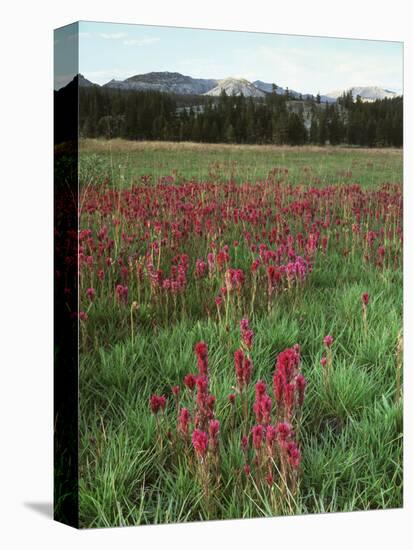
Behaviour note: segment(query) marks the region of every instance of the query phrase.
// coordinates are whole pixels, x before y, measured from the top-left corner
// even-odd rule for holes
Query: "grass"
[[[373,186],[380,183],[400,181],[402,166],[402,151],[398,149],[369,149],[342,147],[322,147],[310,146],[300,147],[263,145],[235,145],[157,142],[130,142],[118,139],[109,141],[88,139],[81,142],[80,157],[80,179],[83,184],[108,178],[118,185],[126,187],[140,182],[141,175],[150,175],[153,181],[173,173],[178,181],[185,179],[224,181],[232,178],[239,183],[246,181],[255,181],[266,178],[269,172],[274,169],[288,169],[288,180],[295,184],[308,184],[321,185],[355,181],[365,186]],[[283,177],[282,170],[279,177]]]
[[[257,308],[249,319],[256,336],[252,353],[255,381],[262,377],[271,383],[275,357],[280,351],[298,342],[301,346],[303,375],[309,380],[299,440],[303,459],[299,492],[276,509],[268,491],[245,482],[240,473],[244,464],[237,430],[221,430],[222,472],[220,491],[213,495],[212,507],[206,505],[201,489],[183,457],[177,456],[175,448],[157,441],[155,420],[147,405],[150,394],[170,393],[170,387],[181,382],[187,372],[196,372],[195,343],[201,339],[208,343],[212,393],[217,397],[216,415],[224,427],[231,417],[227,396],[234,384],[233,353],[240,341],[237,320],[231,319],[227,330],[195,307],[201,295],[194,287],[190,297],[194,308],[167,323],[154,326],[143,306],[136,317],[135,336],[131,341],[128,311],[115,307],[112,300],[99,299],[90,309],[81,354],[80,377],[80,515],[82,527],[99,527],[296,514],[402,507],[402,401],[396,394],[396,345],[402,322],[402,269],[378,269],[357,256],[352,260],[333,253],[316,264],[306,285],[290,293],[281,294],[271,312]],[[151,174],[153,181],[176,170],[176,183],[193,178],[225,181],[229,176],[240,182],[264,178],[274,167],[289,168],[284,180],[296,186],[317,177],[316,185],[356,182],[369,189],[383,182],[402,182],[402,151],[375,150],[214,146],[87,141],[81,148],[81,184],[85,186],[108,177],[111,185],[129,188],[144,175]],[[320,362],[325,334],[334,334],[332,373],[327,387]],[[362,322],[360,295],[367,290],[370,295],[367,332]],[[175,409],[168,405],[164,425],[175,425]]]

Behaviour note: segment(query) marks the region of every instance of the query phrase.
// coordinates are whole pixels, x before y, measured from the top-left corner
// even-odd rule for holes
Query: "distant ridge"
[[[79,87],[91,87],[95,86],[99,87],[99,85],[94,83],[87,79],[81,74],[79,72],[78,77],[78,83]]]
[[[216,86],[218,82],[216,79],[199,79],[173,72],[151,72],[146,74],[136,75],[123,80],[112,80],[104,85],[104,87],[132,90],[153,90],[163,92],[182,94],[195,94],[199,95],[203,94]]]
[[[340,96],[345,92],[351,91],[354,100],[359,96],[364,101],[372,101],[397,97],[401,95],[393,91],[376,86],[359,86],[357,87],[353,87],[346,90],[336,90],[331,92],[326,95],[331,98],[336,99]]]
[[[273,91],[273,84],[259,80],[252,82],[242,78],[209,79],[201,78],[195,78],[176,72],[162,71],[164,72],[151,72],[132,76],[123,80],[111,80],[101,87],[106,88],[143,91],[148,90],[186,95],[196,95],[219,96],[223,90],[229,95],[262,98]],[[320,95],[320,102],[325,103],[334,103],[345,91],[351,91],[354,99],[359,95],[364,102],[397,97],[401,95],[394,91],[377,86],[356,86],[345,90],[346,89],[335,90],[324,95]],[[302,93],[289,89],[288,92],[293,99],[313,100],[316,96],[312,94]],[[80,87],[98,86],[79,73],[78,78]],[[276,86],[275,92],[280,95],[287,94],[287,88]]]
[[[273,84],[271,83],[264,82],[260,80],[253,81],[254,86],[263,91],[267,93],[272,93],[273,89]],[[305,94],[297,92],[298,91],[288,89],[288,92],[292,98],[298,99],[301,95],[303,99],[315,99],[316,95],[305,93]],[[279,86],[276,86],[275,93],[281,95],[285,95],[287,92],[287,88],[283,88]],[[323,95],[320,96],[320,101],[325,103],[326,102],[335,102],[334,98]]]

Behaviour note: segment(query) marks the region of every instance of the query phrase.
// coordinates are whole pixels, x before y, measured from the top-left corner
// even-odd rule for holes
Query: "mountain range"
[[[261,98],[273,91],[273,84],[259,80],[252,82],[242,78],[209,79],[195,78],[178,73],[164,71],[166,72],[153,72],[132,76],[123,80],[111,80],[101,87],[106,88],[129,90],[152,90],[186,95],[191,94],[196,95],[219,96],[223,90],[229,95]],[[374,101],[378,99],[391,98],[398,96],[396,92],[376,86],[359,86],[344,90],[335,90],[319,97],[322,103],[333,103],[343,92],[351,90],[354,99],[359,95],[363,101]],[[313,94],[303,94],[293,90],[288,90],[289,95],[293,98],[314,99]],[[79,85],[83,87],[92,86],[99,86],[86,79],[83,75],[79,75]],[[277,94],[283,95],[287,94],[287,89],[277,86],[275,90]]]
[[[342,95],[343,91],[351,91],[354,100],[359,95],[362,101],[373,101],[379,99],[391,98],[396,97],[400,94],[390,90],[381,88],[377,86],[360,86],[356,87],[353,87],[348,90],[336,90],[328,93],[328,97],[335,99]]]
[[[123,80],[112,80],[102,86],[104,87],[131,90],[153,90],[163,92],[182,94],[192,94],[201,95],[211,90],[218,84],[218,80],[214,79],[204,79],[194,78],[174,72],[151,72],[146,74],[136,75]]]

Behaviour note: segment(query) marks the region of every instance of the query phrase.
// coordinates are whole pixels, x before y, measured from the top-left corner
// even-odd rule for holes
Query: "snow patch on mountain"
[[[326,94],[328,97],[336,99],[344,93],[344,92],[351,91],[354,101],[359,95],[363,101],[372,101],[379,100],[387,98],[393,98],[401,95],[393,91],[376,86],[356,86],[358,87],[353,87],[347,90],[336,90]]]
[[[220,96],[224,89],[226,94],[230,96],[234,95],[239,97],[241,94],[246,97],[257,97],[255,98],[265,97],[265,93],[254,86],[252,83],[245,79],[228,78],[221,80],[219,80],[217,85],[213,88],[205,93],[203,95],[216,96]]]

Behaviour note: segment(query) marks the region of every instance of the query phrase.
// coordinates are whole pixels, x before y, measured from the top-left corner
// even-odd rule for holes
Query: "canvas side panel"
[[[78,473],[78,336],[79,330],[78,307],[78,255],[77,251],[78,233],[78,38],[78,22],[54,31],[54,519],[77,528],[79,522]]]

